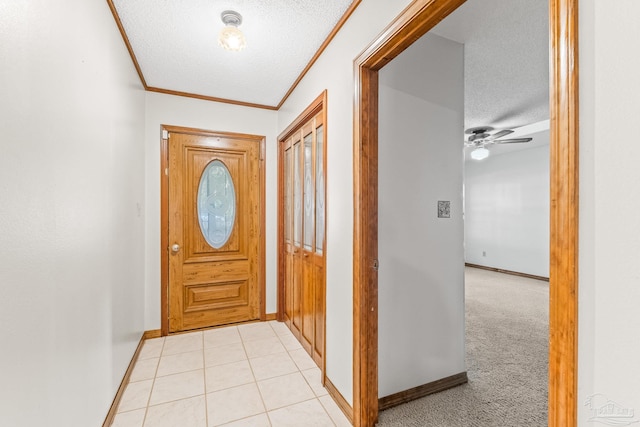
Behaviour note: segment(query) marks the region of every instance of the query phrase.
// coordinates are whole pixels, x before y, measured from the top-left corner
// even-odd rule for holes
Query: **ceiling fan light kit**
[[[498,139],[515,132],[511,129],[505,129],[491,134],[494,128],[487,126],[468,128],[465,132],[469,136],[465,142],[465,146],[470,147],[476,147],[470,154],[470,157],[474,160],[481,160],[485,159],[490,155],[489,150],[484,146],[494,144],[526,143],[532,140],[531,138]]]
[[[231,10],[227,10],[221,13],[221,18],[225,26],[221,31],[219,35],[218,42],[225,50],[236,51],[240,51],[246,47],[246,39],[243,33],[238,27],[242,22],[242,16],[237,12]]]
[[[470,153],[470,157],[474,160],[481,160],[485,159],[490,156],[489,155],[489,150],[483,147],[478,147]]]

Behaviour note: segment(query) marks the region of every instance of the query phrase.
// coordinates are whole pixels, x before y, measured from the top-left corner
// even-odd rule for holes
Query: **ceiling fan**
[[[465,142],[466,147],[476,147],[470,154],[471,158],[475,160],[483,160],[489,156],[489,150],[484,146],[494,144],[525,143],[529,142],[534,138],[521,138],[499,139],[514,132],[512,129],[504,129],[491,134],[494,128],[486,126],[468,128],[465,132],[469,136]]]

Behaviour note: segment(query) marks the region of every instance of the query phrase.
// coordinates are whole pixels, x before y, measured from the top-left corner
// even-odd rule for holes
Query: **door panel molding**
[[[574,427],[577,423],[577,307],[578,281],[578,59],[578,0],[549,0],[550,53],[550,114],[551,118],[550,179],[551,188],[550,253],[550,280],[549,413],[548,422],[550,427]],[[378,416],[378,362],[377,273],[371,266],[377,255],[378,154],[377,149],[378,127],[378,71],[462,4],[466,0],[415,0],[354,60],[355,97],[354,110],[354,222],[353,379],[354,427],[369,427],[374,425]]]
[[[255,142],[258,146],[259,163],[258,171],[260,184],[258,189],[259,203],[257,207],[259,214],[258,225],[259,229],[259,237],[257,266],[258,276],[257,282],[259,303],[259,315],[261,320],[266,320],[265,281],[265,166],[264,158],[265,146],[265,136],[216,131],[168,125],[162,124],[160,131],[161,144],[160,179],[161,184],[160,223],[160,244],[161,276],[160,280],[161,294],[161,336],[169,335],[169,233],[169,134],[174,133],[224,139],[225,138]],[[246,243],[240,235],[237,242],[230,240],[222,247],[229,249],[213,254],[206,250],[186,254],[189,260],[198,261],[203,260],[214,261],[224,253],[226,259],[237,257],[239,259],[246,258]],[[194,281],[188,286],[194,287],[195,293],[185,292],[182,298],[198,305],[198,299],[202,299],[208,293],[203,287],[216,283],[217,279],[209,273],[201,270],[194,264]],[[233,307],[235,299],[244,292],[239,281],[236,287],[230,286],[227,290],[229,299],[228,306]],[[220,149],[232,159],[238,152],[231,147]],[[223,290],[217,289],[216,293],[220,294]],[[231,277],[235,273],[230,271]],[[195,199],[189,201],[195,203]]]

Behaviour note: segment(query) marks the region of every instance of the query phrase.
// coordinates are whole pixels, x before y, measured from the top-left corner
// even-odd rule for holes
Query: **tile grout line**
[[[299,367],[293,358],[295,364],[298,368],[300,373],[313,394],[315,398],[307,400],[309,401],[314,399],[317,400],[321,407],[332,423],[333,425],[337,427],[337,424],[325,406],[320,399],[320,398],[307,378],[303,373],[303,370],[299,368]],[[292,351],[296,351],[300,350],[300,348],[292,350],[288,350],[289,354]],[[318,367],[316,366],[304,370],[311,370]],[[306,355],[306,350],[305,353]],[[314,364],[315,366],[315,361]],[[298,402],[301,403],[303,402]]]
[[[292,374],[293,372],[285,373],[266,378],[259,380],[256,379],[255,373],[251,364],[251,360],[257,359],[262,357],[266,357],[271,355],[289,353],[286,349],[284,351],[280,352],[263,355],[249,358],[246,352],[244,353],[247,358],[242,360],[233,361],[227,362],[205,367],[205,371],[208,368],[214,368],[234,364],[241,362],[247,362],[252,373],[253,382],[257,384],[257,382],[269,380]],[[244,385],[251,384],[247,383],[245,384],[241,384],[230,386],[217,390],[211,392],[216,392],[226,390]],[[292,359],[292,361],[296,367],[296,368],[301,374],[303,370],[300,370]],[[237,343],[242,345],[244,350],[244,342]],[[306,369],[304,371],[313,369],[316,367],[312,368]],[[195,370],[184,371],[187,372],[191,372]],[[176,375],[181,373],[171,374],[172,375]],[[214,347],[208,347],[211,348],[216,348]]]
[[[273,324],[269,321],[269,325],[275,334],[279,342],[285,350],[286,353],[293,362],[295,367],[296,367],[297,371],[296,373],[300,374],[305,382],[306,383],[306,379],[302,373],[302,371],[296,362],[296,361],[291,355],[291,351],[286,347],[281,338],[282,336],[273,326]],[[309,387],[315,398],[315,393],[309,385]],[[289,405],[282,406],[285,407],[295,405],[293,404]],[[295,404],[304,402],[298,402]],[[281,409],[280,407],[275,409]],[[284,374],[289,375],[291,374]]]
[[[292,360],[296,366],[297,372],[293,372],[300,374],[305,382],[309,388],[313,396],[312,398],[293,403],[276,408],[272,409],[272,411],[279,410],[306,402],[309,402],[314,400],[318,402],[318,403],[334,426],[338,426],[337,425],[322,403],[311,385],[307,379],[302,372],[295,359],[290,354],[292,350],[290,350],[285,347],[285,351]],[[276,336],[284,348],[284,343],[282,343],[281,336],[275,330],[272,325],[270,325]],[[269,411],[267,409],[266,414],[271,425],[271,419],[269,415]],[[284,376],[293,374],[294,373],[290,373],[277,376],[272,378],[276,378]],[[293,350],[300,350],[297,348]],[[264,399],[263,402],[264,405]],[[265,407],[266,410],[266,404]]]
[[[151,387],[147,401],[147,404],[145,408],[145,414],[143,418],[143,421],[142,426],[144,427],[146,420],[147,414],[148,416],[149,405],[151,397],[155,383],[156,376],[158,371],[162,355],[166,341],[166,337],[164,337],[162,343],[159,356],[158,359],[158,363],[155,370]]]
[[[333,424],[337,427],[337,423],[331,415],[326,407],[318,397],[318,400],[321,406]]]
[[[288,339],[290,334],[282,335],[278,333],[269,321],[270,330],[274,332],[280,343],[284,348],[284,352],[277,352],[277,354],[286,353],[288,357],[292,360],[296,371],[264,379],[264,381],[297,373],[302,376],[306,384],[311,390],[313,397],[305,400],[273,409],[275,411],[306,402],[314,400],[318,401],[324,412],[330,418],[331,424],[337,427],[338,423],[331,415],[312,386],[310,380],[302,373],[305,371],[310,371],[316,368],[316,366],[302,370],[290,353],[301,348],[289,349],[284,345],[282,338]],[[265,414],[269,424],[273,426],[272,420],[266,405],[263,394],[259,387],[257,378],[246,348],[246,342],[238,327],[236,326],[246,361],[252,374],[252,382],[247,384],[253,383],[258,390],[264,410],[263,412],[234,420],[228,422],[234,422]],[[205,400],[205,417],[206,427],[209,427],[208,410],[208,401],[207,396],[208,390],[206,382],[207,374],[207,370],[205,354],[205,343],[204,332],[201,332],[202,354],[203,383],[204,392],[203,396]],[[143,424],[146,423],[151,399],[155,386],[156,379],[163,377],[158,377],[159,367],[167,341],[163,339],[158,360],[152,380],[152,383],[144,413]],[[160,403],[158,405],[189,399],[196,396],[191,396]],[[195,371],[191,370],[165,375],[165,376]],[[236,362],[228,362],[216,366],[222,366]],[[275,353],[270,353],[265,355],[254,357],[265,357]],[[221,390],[226,390],[239,386],[232,386]],[[188,352],[181,352],[175,354],[183,354]],[[248,341],[256,340],[249,339]]]
[[[166,401],[161,402],[150,406],[150,399],[153,392],[153,387],[155,386],[155,382],[157,378],[164,378],[168,376],[174,375],[178,375],[189,372],[194,372],[200,369],[198,369],[185,371],[162,376],[158,377],[157,374],[162,357],[162,353],[164,349],[165,340],[163,341],[163,345],[161,349],[160,356],[158,361],[158,365],[156,368],[156,372],[153,378],[152,387],[147,402],[147,406],[143,409],[145,409],[145,417],[144,422],[146,422],[146,418],[148,410],[151,406],[155,406],[154,407],[177,402],[184,400],[192,399],[201,395],[189,396],[183,397]],[[166,356],[173,356],[177,354],[183,354],[188,352],[181,353],[171,354]],[[206,392],[204,393],[205,400],[206,405]],[[204,353],[203,355],[203,366],[204,364]],[[204,385],[206,391],[206,384],[206,382]],[[203,376],[205,374],[203,369]],[[202,350],[204,351],[204,345]],[[191,350],[190,352],[196,352]]]
[[[245,340],[240,332],[240,328],[238,328],[238,332],[240,336],[242,346],[245,353],[246,359],[252,374],[253,378],[253,382],[260,396],[261,401],[264,409],[264,414],[266,415],[270,425],[272,425],[271,421],[269,417],[265,401],[259,386],[258,387],[258,382],[252,365],[249,358],[246,348],[245,344]]]
[[[183,371],[177,372],[172,373],[160,376],[156,376],[156,378],[165,378],[171,376],[178,375],[186,373],[193,372],[203,369],[203,368],[199,367],[201,368],[188,369]]]
[[[203,387],[204,392],[203,399],[204,397],[205,417],[205,427],[209,427],[208,412],[207,386],[207,381],[206,383],[207,375],[206,368],[205,353],[204,330],[202,333],[202,355],[203,377],[204,382]]]
[[[292,350],[287,349],[287,351],[294,362],[294,363],[303,377],[305,381],[311,390],[314,396],[314,399],[317,400],[320,405],[323,409],[325,413],[329,418],[333,425],[337,427],[337,423],[330,414],[325,406],[320,399],[310,382],[302,372],[304,372],[298,366],[294,358],[290,355],[291,351],[296,351],[304,348],[300,347]],[[313,369],[317,367],[317,365],[312,368],[310,368],[305,370],[309,370]],[[281,337],[274,329],[279,339]],[[289,329],[289,334],[295,338]],[[321,387],[326,390],[324,386]],[[315,361],[314,364],[315,365]]]

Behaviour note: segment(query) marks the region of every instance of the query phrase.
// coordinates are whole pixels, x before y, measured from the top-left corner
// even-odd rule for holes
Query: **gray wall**
[[[379,396],[383,397],[465,371],[462,188],[463,146],[460,140],[460,131],[463,127],[463,45],[434,35],[427,34],[380,71],[379,112],[379,232],[378,248],[380,264],[379,279]],[[438,200],[451,202],[450,218],[437,218]]]
[[[491,156],[481,161],[467,160],[465,164],[465,262],[539,276],[548,277],[549,269],[549,131],[529,135],[535,139],[530,144],[547,141],[540,146],[495,155],[494,149],[490,147]]]

